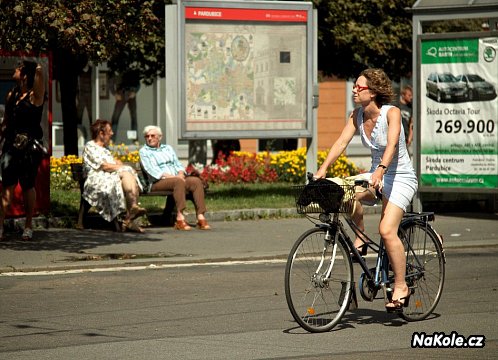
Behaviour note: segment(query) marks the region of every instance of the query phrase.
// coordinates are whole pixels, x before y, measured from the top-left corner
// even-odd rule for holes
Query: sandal
[[[27,241],[32,240],[33,234],[33,230],[30,228],[25,228],[22,235],[22,240]]]
[[[197,228],[199,228],[201,230],[210,230],[211,228],[209,224],[208,224],[206,219],[202,219],[204,220],[198,220],[197,224]]]
[[[146,231],[141,227],[136,224],[136,223],[131,220],[127,220],[123,222],[123,230],[126,231],[141,233],[143,233]]]
[[[176,230],[189,231],[192,229],[185,221],[186,220],[176,220],[174,227]]]
[[[403,307],[408,307],[409,305],[409,300],[412,293],[411,289],[408,290],[408,295],[405,296],[397,299],[392,300],[391,302],[387,303],[385,307],[387,312],[390,313],[397,313],[402,312]],[[386,306],[390,304],[394,305],[392,306]]]
[[[139,205],[133,205],[130,210],[129,212],[130,214],[130,221],[131,221],[137,218],[146,214],[146,209],[143,208],[138,206]]]

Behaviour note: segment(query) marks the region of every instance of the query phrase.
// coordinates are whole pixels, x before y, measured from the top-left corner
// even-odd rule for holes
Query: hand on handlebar
[[[326,173],[322,171],[318,170],[315,174],[313,174],[309,172],[307,173],[307,177],[309,181],[313,180],[313,181],[318,179],[325,178],[326,177]]]
[[[369,181],[369,185],[370,185],[380,192],[382,191],[383,185],[383,181],[378,179],[372,179],[372,177]]]

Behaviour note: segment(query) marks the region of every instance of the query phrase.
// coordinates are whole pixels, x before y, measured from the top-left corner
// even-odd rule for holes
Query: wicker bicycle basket
[[[323,179],[319,181],[312,182],[306,185],[301,185],[293,186],[295,197],[297,211],[299,214],[318,213],[351,213],[354,205],[355,196],[354,185],[340,185],[328,180]]]

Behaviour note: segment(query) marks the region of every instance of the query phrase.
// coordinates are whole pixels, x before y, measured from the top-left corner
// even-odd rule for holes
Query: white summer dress
[[[96,207],[99,213],[105,220],[110,222],[120,214],[126,211],[125,195],[122,188],[120,172],[125,171],[131,172],[134,176],[140,189],[142,190],[140,182],[136,173],[130,166],[124,166],[117,171],[111,172],[107,172],[100,169],[104,162],[115,164],[116,160],[112,154],[107,148],[98,145],[92,140],[86,143],[83,153],[84,172],[88,175],[84,185],[83,197],[90,205]]]
[[[392,160],[383,178],[382,195],[405,212],[418,188],[418,181],[409,156],[406,146],[403,126],[401,123],[399,141]],[[386,148],[388,131],[387,114],[392,105],[383,105],[381,111],[371,135],[371,139],[368,139],[365,133],[363,123],[363,108],[360,108],[356,119],[363,145],[371,150],[372,165],[369,171],[370,175],[374,172],[379,164],[380,164]]]

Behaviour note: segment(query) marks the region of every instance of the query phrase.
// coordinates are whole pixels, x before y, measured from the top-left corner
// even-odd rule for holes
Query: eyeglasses
[[[353,87],[353,91],[356,90],[358,94],[359,93],[363,91],[366,90],[367,90],[370,88],[367,86],[354,85]]]
[[[147,138],[152,138],[157,137],[157,134],[148,134],[143,137]]]

